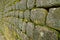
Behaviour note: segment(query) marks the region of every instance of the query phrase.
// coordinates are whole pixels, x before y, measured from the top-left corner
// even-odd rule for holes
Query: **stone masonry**
[[[60,40],[60,0],[0,0],[0,40]]]

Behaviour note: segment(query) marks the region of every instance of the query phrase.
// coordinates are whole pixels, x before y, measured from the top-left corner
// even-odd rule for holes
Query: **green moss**
[[[58,35],[58,40],[60,40],[60,32]]]

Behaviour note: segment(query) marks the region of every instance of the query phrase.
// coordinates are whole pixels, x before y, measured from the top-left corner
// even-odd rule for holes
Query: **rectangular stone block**
[[[26,10],[26,9],[27,5],[26,7],[27,3],[26,1],[28,0],[21,0],[18,4],[20,5],[18,5],[20,10]]]
[[[24,20],[25,22],[30,21],[30,10],[25,10],[24,15]]]
[[[60,0],[36,0],[36,7],[47,7],[45,8],[55,6],[60,6]]]
[[[27,0],[27,7],[28,9],[32,9],[35,5],[35,0]]]
[[[60,30],[60,7],[58,8],[51,8],[50,7],[49,12],[47,16],[46,24],[50,27],[55,29]]]
[[[23,17],[24,13],[23,11],[19,11],[18,16],[21,20],[22,19],[25,17]]]
[[[34,28],[34,24],[30,22],[28,22],[26,28],[26,34],[29,38],[33,40],[33,34]]]
[[[46,25],[45,24],[45,20],[47,13],[48,13],[46,9],[40,8],[36,8],[31,10],[31,15],[30,19],[36,24]]]

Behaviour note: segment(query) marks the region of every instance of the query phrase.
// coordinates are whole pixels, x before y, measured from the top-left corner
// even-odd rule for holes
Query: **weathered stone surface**
[[[49,12],[47,16],[47,20],[46,23],[48,26],[58,30],[60,30],[60,8],[53,8],[49,9]]]
[[[35,25],[34,36],[34,40],[58,40],[58,35],[57,34],[59,33],[55,32],[57,31],[51,30],[43,26],[38,26],[40,25],[36,26]]]
[[[27,2],[26,1],[28,0],[21,0],[20,2],[16,3],[16,9],[25,10],[26,8]]]
[[[12,12],[4,13],[3,16],[4,17],[14,16],[14,11],[10,11]]]
[[[3,22],[2,26],[0,26],[2,29],[0,29],[2,32],[1,32],[4,36],[5,40],[15,40],[16,35],[15,34],[14,29],[13,31],[11,27],[11,29],[9,28],[10,24],[9,26],[7,22]]]
[[[18,16],[19,12],[20,11],[14,11],[14,17],[17,17],[18,18],[19,14]]]
[[[28,22],[26,28],[26,32],[27,36],[33,40],[33,36],[34,24],[30,22]]]
[[[15,0],[0,0],[0,11],[4,11],[5,7],[6,7],[13,3]]]
[[[45,18],[47,14],[47,10],[46,10],[42,8],[34,8],[36,9],[32,9],[31,12],[31,18],[30,16],[31,19],[34,23],[44,25],[45,23]]]
[[[10,6],[6,8],[4,8],[4,12],[7,12],[12,10],[12,7]]]
[[[22,19],[23,19],[23,15],[24,13],[25,12],[21,11],[18,13],[18,17]]]
[[[25,33],[26,31],[26,22],[23,22],[20,18],[19,23],[19,29],[23,32]]]
[[[60,6],[60,0],[36,0],[36,7],[47,7],[56,6]]]
[[[28,9],[32,9],[35,5],[35,0],[27,0],[27,7]]]
[[[20,40],[21,39],[18,33],[20,33],[20,29],[18,28],[18,26],[16,26],[16,24],[14,25],[13,22],[11,22],[11,20],[14,21],[12,18],[10,21],[5,19],[1,20],[1,22],[0,22],[0,30],[1,30],[1,32],[4,36],[6,40]],[[4,20],[6,20],[5,22]],[[10,18],[9,18],[10,19]],[[17,20],[18,21],[18,20]],[[16,22],[16,21],[15,22]],[[17,24],[18,24],[18,23]]]
[[[60,8],[56,8],[59,7],[60,5],[60,0],[0,0],[0,40],[60,40],[60,32],[58,35],[58,33],[60,30],[60,24],[59,26],[60,22],[60,20],[59,22],[60,18],[60,11],[59,13]],[[54,8],[53,7],[57,6],[58,7]]]
[[[25,22],[30,21],[30,10],[26,10],[24,13],[24,21],[27,21]]]
[[[12,27],[10,28],[14,27],[12,25],[16,26],[13,28],[17,27],[18,28],[17,26],[19,26],[19,19],[14,17],[4,17],[6,18],[2,18],[1,21],[2,23],[3,21],[2,26],[3,24],[3,23],[9,26],[9,28]]]
[[[13,11],[9,12],[0,14],[3,16],[1,17],[14,17],[19,18],[17,17],[22,18],[23,18],[23,11]]]
[[[8,6],[4,8],[4,12],[6,12],[14,10],[26,10],[27,5],[26,7],[27,3],[26,0],[22,0],[18,1],[16,0],[14,1],[13,2],[13,3],[8,4]]]
[[[29,40],[28,36],[25,34],[21,32],[20,34],[21,38],[21,40]]]
[[[7,12],[13,10],[11,9],[16,9],[15,6],[15,4],[20,0],[4,0],[4,4],[6,4],[2,6],[4,6],[4,12]],[[6,2],[5,3],[5,1],[6,1]]]

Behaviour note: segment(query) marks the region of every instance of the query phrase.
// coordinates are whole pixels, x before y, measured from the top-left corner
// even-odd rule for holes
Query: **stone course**
[[[0,40],[60,40],[60,0],[0,0]]]

